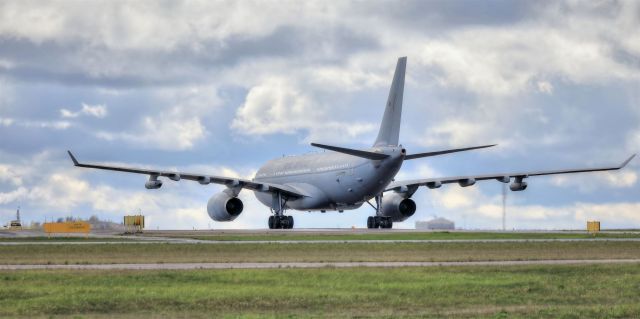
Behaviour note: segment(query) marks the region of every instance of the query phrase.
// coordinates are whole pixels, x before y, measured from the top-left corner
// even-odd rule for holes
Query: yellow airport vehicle
[[[587,221],[587,231],[590,233],[598,233],[600,230],[600,222],[598,221]]]
[[[143,215],[128,215],[124,217],[125,233],[142,233],[145,226],[145,216]]]
[[[91,229],[91,225],[89,223],[82,221],[78,221],[76,222],[72,222],[50,223],[44,223],[43,226],[44,232],[50,237],[52,233],[84,233],[87,237]]]

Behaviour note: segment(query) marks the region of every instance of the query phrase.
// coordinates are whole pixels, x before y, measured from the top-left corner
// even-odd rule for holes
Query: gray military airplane
[[[495,146],[495,144],[411,154],[399,143],[399,137],[406,65],[407,57],[400,57],[398,61],[378,135],[372,147],[367,149],[356,149],[312,143],[313,146],[331,151],[322,153],[272,159],[260,168],[252,180],[246,179],[180,172],[81,163],[68,151],[75,166],[89,168],[110,170],[148,175],[149,179],[144,186],[148,189],[159,189],[163,184],[162,177],[175,181],[186,180],[195,181],[203,185],[212,183],[225,185],[226,189],[210,198],[207,205],[208,214],[215,221],[233,221],[242,213],[244,205],[237,195],[243,188],[253,191],[258,200],[272,210],[267,223],[270,229],[289,229],[294,227],[293,217],[284,214],[287,209],[306,211],[348,210],[360,208],[365,202],[374,208],[375,214],[367,219],[367,228],[392,228],[393,222],[404,221],[416,212],[416,204],[411,198],[421,185],[431,189],[440,188],[443,184],[456,183],[463,187],[473,186],[477,181],[494,180],[510,184],[511,191],[522,191],[528,188],[524,178],[546,175],[615,170],[623,168],[635,155],[630,157],[620,165],[607,167],[491,174],[421,179],[405,181],[394,181],[395,176],[401,168],[403,161]],[[370,203],[371,198],[375,200],[375,204]]]

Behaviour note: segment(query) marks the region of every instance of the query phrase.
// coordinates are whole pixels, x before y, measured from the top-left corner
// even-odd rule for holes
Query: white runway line
[[[145,264],[82,264],[76,265],[72,264],[48,265],[0,265],[0,270],[78,270],[186,270],[209,269],[270,269],[293,268],[343,268],[366,267],[391,268],[398,267],[436,267],[459,266],[511,266],[534,265],[568,265],[591,264],[640,264],[640,259],[590,259],[588,260],[556,260],[506,261],[479,261],[437,262],[293,262],[275,263],[271,262],[261,263],[171,263]]]

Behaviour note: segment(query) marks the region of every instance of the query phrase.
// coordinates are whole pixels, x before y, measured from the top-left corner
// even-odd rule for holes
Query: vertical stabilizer
[[[384,114],[376,141],[375,141],[374,146],[398,145],[399,141],[399,134],[401,119],[403,95],[404,88],[406,64],[407,59],[405,56],[398,59]]]

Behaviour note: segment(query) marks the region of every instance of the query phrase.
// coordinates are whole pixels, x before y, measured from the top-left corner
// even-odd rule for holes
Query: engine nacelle
[[[226,193],[222,192],[213,196],[209,199],[207,207],[207,211],[210,217],[215,221],[232,221],[238,217],[242,213],[243,209],[243,202],[239,198],[230,196]]]
[[[381,216],[387,217],[391,217],[394,222],[400,222],[405,220],[410,217],[415,213],[416,209],[416,205],[414,201],[409,198],[404,198],[401,194],[395,193],[390,194],[382,197],[382,200],[380,212]]]
[[[162,181],[158,180],[150,180],[145,183],[145,188],[148,189],[158,189],[163,185]]]
[[[462,187],[466,187],[474,185],[476,182],[477,181],[473,178],[469,178],[467,179],[463,179],[458,181],[458,184]]]
[[[528,183],[521,181],[523,182],[514,182],[510,184],[510,190],[513,191],[522,191],[526,189],[528,185],[526,184]]]

